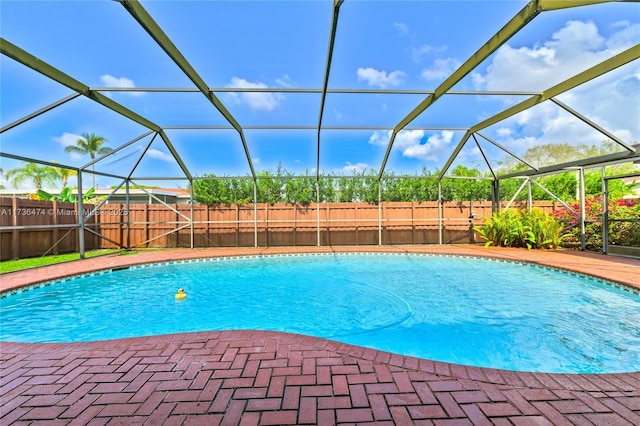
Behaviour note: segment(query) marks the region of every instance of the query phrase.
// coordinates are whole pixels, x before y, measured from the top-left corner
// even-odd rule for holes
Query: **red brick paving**
[[[459,366],[448,375],[434,374],[436,362],[408,357],[396,357],[393,365],[375,360],[387,354],[368,351],[374,360],[362,358],[362,348],[341,343],[335,350],[332,341],[293,334],[259,331],[226,331],[181,334],[73,344],[43,344],[1,343],[0,424],[27,423],[35,420],[111,424],[365,424],[388,422],[395,424],[510,424],[514,425],[569,424],[640,425],[640,373],[589,375],[572,375],[512,372]],[[163,353],[168,371],[158,373],[148,361],[147,353]],[[95,365],[108,366],[119,373],[86,373]],[[69,381],[66,363],[71,363],[82,372]],[[195,354],[188,354],[195,344],[200,350]],[[468,377],[492,377],[480,381]]]
[[[514,372],[463,366],[403,356],[300,335],[259,331],[226,331],[181,334],[72,344],[48,344],[0,343],[0,424],[79,424],[149,424],[222,425],[317,424],[516,425],[619,425],[640,425],[640,372],[621,374],[579,375]],[[517,260],[529,260],[602,276],[634,287],[640,282],[640,261],[583,253],[516,251],[453,246],[442,249],[383,247],[384,251],[408,251],[500,256]],[[169,250],[140,255],[85,261],[2,276],[1,290],[77,272],[139,262],[241,253],[232,250]],[[287,250],[248,249],[243,254],[282,252]]]

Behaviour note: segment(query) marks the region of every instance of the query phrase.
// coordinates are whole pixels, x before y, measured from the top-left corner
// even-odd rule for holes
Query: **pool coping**
[[[358,423],[399,424],[437,424],[448,420],[462,424],[589,424],[640,424],[640,372],[600,374],[531,373],[458,365],[390,353],[313,337],[277,332],[244,330],[177,334],[69,344],[0,343],[0,397],[3,401],[0,416],[1,423],[41,420],[62,422],[140,424],[147,422],[195,424],[354,424]],[[226,256],[345,252],[396,252],[495,257],[513,261],[526,261],[616,281],[629,287],[639,289],[640,261],[591,253],[565,251],[549,252],[463,246],[363,246],[355,247],[162,250],[131,256],[107,256],[0,275],[2,291],[98,269],[110,269],[132,264]]]
[[[474,245],[412,246],[397,246],[351,246],[295,247],[180,249],[170,249],[147,251],[125,256],[114,254],[11,272],[0,275],[0,294],[10,290],[43,282],[72,277],[99,271],[103,271],[141,264],[221,257],[291,254],[368,252],[375,253],[406,253],[484,257],[530,263],[540,266],[546,266],[600,278],[640,291],[640,260],[631,258],[570,250],[534,250],[488,247]]]

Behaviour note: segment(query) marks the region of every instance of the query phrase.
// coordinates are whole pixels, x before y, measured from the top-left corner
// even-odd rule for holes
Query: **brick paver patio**
[[[185,424],[202,425],[314,424],[481,425],[640,425],[640,372],[621,374],[579,375],[517,372],[463,366],[403,356],[301,335],[261,331],[224,331],[180,334],[72,344],[50,344],[0,343],[0,424],[85,425]],[[640,283],[640,261],[582,253],[550,253],[492,249],[481,254],[532,260],[573,269],[592,268],[595,275],[609,276],[627,284]],[[3,289],[88,269],[107,268],[119,264],[175,258],[266,252],[262,249],[238,251],[170,250],[141,255],[94,259],[1,276]],[[472,246],[427,249],[458,254],[479,254],[481,249]],[[412,249],[384,247],[385,251],[426,251],[425,247]]]

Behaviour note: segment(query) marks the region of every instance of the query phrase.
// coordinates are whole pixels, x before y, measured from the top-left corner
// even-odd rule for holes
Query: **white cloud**
[[[408,24],[407,24],[403,22],[395,22],[394,21],[393,26],[401,35],[408,35],[409,33],[409,29]]]
[[[404,157],[420,159],[426,161],[435,161],[440,160],[449,153],[449,147],[452,141],[454,135],[454,131],[444,131],[432,134],[422,143],[426,133],[422,130],[406,130],[398,133],[395,139],[393,149],[401,151]],[[378,146],[387,146],[392,133],[392,131],[383,132],[379,131],[375,131],[369,138],[369,143]]]
[[[334,109],[333,111],[336,121],[338,121],[342,119],[343,118],[343,114],[341,114],[338,110]]]
[[[123,77],[118,78],[108,74],[106,74],[99,77],[102,82],[106,87],[125,88],[134,88],[136,87],[133,81],[129,78]],[[145,93],[139,92],[129,92],[130,95],[135,96],[140,96]]]
[[[495,132],[502,143],[519,154],[536,145],[543,144],[557,144],[564,143],[575,144],[598,145],[604,140],[608,138],[569,113],[551,103],[546,102],[503,121]],[[617,137],[627,142],[632,140],[632,134],[629,129],[617,128],[606,120],[600,119],[598,123],[609,130]]]
[[[252,159],[251,159],[253,164],[256,165],[254,164],[259,164],[260,162],[260,158],[258,157],[252,157]]]
[[[56,142],[60,144],[64,147],[75,145],[78,139],[82,138],[82,136],[77,134],[70,133],[64,132],[61,136],[53,137],[52,139]]]
[[[345,166],[334,171],[338,174],[351,175],[361,173],[371,168],[367,163],[361,163],[361,162],[353,164],[348,161]]]
[[[289,74],[285,74],[281,77],[276,79],[276,83],[284,87],[286,87],[288,88],[293,86],[291,78],[287,75]]]
[[[439,58],[435,59],[431,67],[423,69],[421,73],[421,77],[427,80],[439,80],[443,79],[447,77],[461,65],[460,61],[454,58],[445,58],[443,59]]]
[[[446,51],[448,47],[445,45],[438,47],[434,47],[430,45],[426,44],[416,48],[411,48],[411,52],[412,60],[417,63],[421,61],[424,56],[431,54],[438,53]]]
[[[613,25],[614,32],[607,37],[601,35],[596,24],[590,21],[569,21],[547,40],[534,46],[513,47],[507,44],[499,49],[484,72],[476,72],[471,76],[475,88],[483,90],[544,90],[614,55],[635,45],[640,42],[640,24],[631,24],[627,22],[619,22]],[[606,74],[573,89],[557,98],[626,142],[640,141],[640,126],[637,119],[640,115],[640,65],[636,61]],[[509,148],[525,150],[535,144],[546,143],[574,143],[597,144],[607,138],[553,104],[547,102],[500,123],[496,133]]]
[[[358,81],[365,81],[370,86],[375,86],[383,89],[390,86],[398,86],[403,82],[404,72],[397,70],[387,74],[387,72],[374,69],[370,67],[364,68],[357,68],[357,73]]]
[[[61,136],[53,137],[53,141],[61,145],[65,148],[68,146],[76,145],[77,140],[83,136],[76,134],[64,132]],[[73,152],[69,154],[72,160],[77,161],[82,160],[83,156],[77,153]]]
[[[436,161],[441,160],[447,156],[450,150],[449,147],[451,143],[454,132],[450,131],[443,131],[439,133],[434,133],[429,136],[424,144],[414,144],[403,150],[403,156],[411,158],[417,158],[426,161]]]
[[[629,25],[611,35],[608,40],[601,36],[595,23],[588,21],[568,21],[561,29],[553,34],[550,39],[539,45],[531,47],[526,46],[515,48],[508,44],[501,47],[496,53],[488,67],[486,72],[476,77],[477,88],[491,90],[544,90],[601,61],[631,46],[640,41],[640,24]]]
[[[374,131],[370,137],[368,143],[377,146],[387,146],[392,133],[392,131],[383,132],[381,131]]]
[[[163,161],[170,162],[174,162],[176,161],[173,156],[166,153],[160,150],[151,148],[145,154],[152,158]]]
[[[279,107],[280,103],[284,98],[283,94],[275,93],[256,93],[244,92],[242,93],[229,93],[228,98],[239,104],[244,104],[254,111],[272,111]],[[268,86],[261,82],[251,82],[245,79],[234,76],[226,87],[239,88],[268,88]]]

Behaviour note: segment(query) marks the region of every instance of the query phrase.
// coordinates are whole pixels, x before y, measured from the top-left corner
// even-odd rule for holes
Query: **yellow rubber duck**
[[[175,299],[183,299],[187,297],[187,295],[185,291],[181,288],[180,288],[176,294],[175,297]]]

